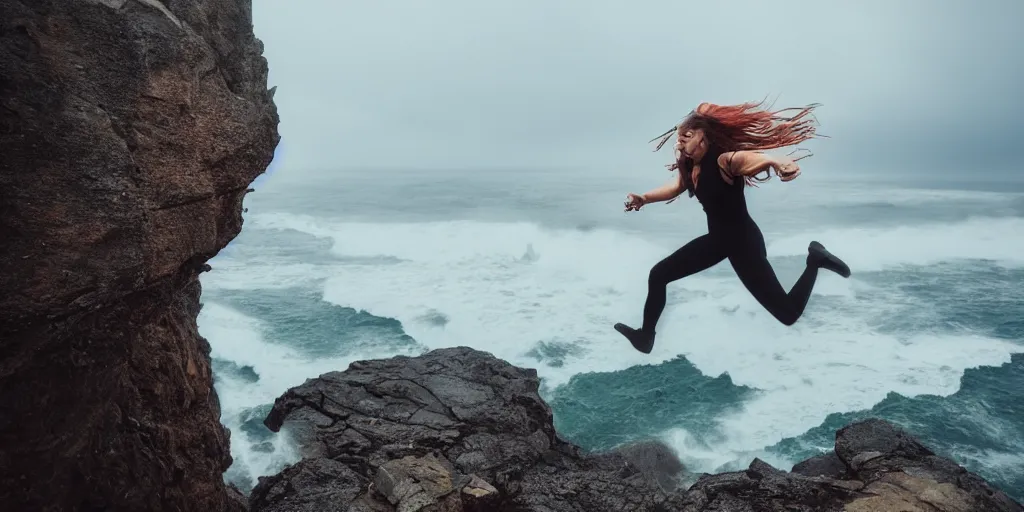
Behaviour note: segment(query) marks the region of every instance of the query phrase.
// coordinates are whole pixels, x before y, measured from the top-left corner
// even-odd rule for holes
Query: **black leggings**
[[[764,240],[760,230],[751,222],[745,226],[719,230],[723,234],[707,234],[696,238],[655,265],[650,271],[648,296],[644,308],[643,331],[653,332],[665,306],[667,284],[707,269],[728,258],[740,280],[757,301],[780,322],[788,326],[794,324],[803,313],[817,276],[818,267],[809,264],[788,294],[780,284],[767,258]]]

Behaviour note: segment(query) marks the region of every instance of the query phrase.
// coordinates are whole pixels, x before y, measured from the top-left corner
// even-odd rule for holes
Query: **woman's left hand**
[[[776,173],[780,178],[784,182],[793,180],[800,175],[800,167],[795,161],[787,157],[775,157],[775,162],[773,166],[775,169]]]

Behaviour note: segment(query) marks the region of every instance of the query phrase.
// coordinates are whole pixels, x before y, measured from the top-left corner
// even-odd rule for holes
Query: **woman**
[[[711,267],[727,258],[740,280],[757,301],[778,320],[788,326],[796,322],[803,312],[820,268],[825,268],[847,278],[851,274],[847,265],[816,242],[810,242],[805,271],[788,293],[781,286],[766,256],[765,244],[761,231],[748,212],[744,196],[745,187],[769,180],[772,170],[785,182],[799,176],[800,170],[795,160],[786,157],[766,155],[760,151],[794,145],[814,137],[815,130],[809,115],[816,106],[771,112],[760,108],[760,102],[725,106],[703,103],[681,123],[661,136],[655,152],[664,145],[674,132],[677,136],[674,164],[668,166],[670,170],[679,170],[679,176],[669,184],[641,195],[628,194],[625,211],[637,211],[646,204],[673,200],[685,191],[699,200],[707,216],[708,233],[693,240],[655,265],[649,273],[649,287],[640,330],[619,323],[614,326],[639,352],[650,353],[653,347],[656,325],[665,306],[667,284]],[[788,110],[800,110],[794,115],[786,118],[780,114]]]

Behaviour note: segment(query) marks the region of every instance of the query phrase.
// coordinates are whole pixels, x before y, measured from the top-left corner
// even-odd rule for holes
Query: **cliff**
[[[226,489],[221,476],[230,463],[227,431],[219,424],[219,404],[212,386],[208,344],[196,331],[200,289],[198,277],[206,262],[240,232],[242,200],[250,183],[267,168],[279,138],[261,43],[253,37],[248,0],[0,0],[0,292],[0,486],[3,510],[241,510],[245,505],[239,494]]]
[[[518,368],[485,353],[466,348],[435,350],[424,355],[353,363],[346,371],[324,374],[286,392],[276,402],[265,423],[271,430],[286,430],[303,449],[303,460],[274,476],[262,478],[249,498],[252,512],[345,511],[349,512],[568,511],[576,512],[627,511],[950,511],[1021,512],[1024,508],[974,474],[933,452],[892,424],[877,419],[856,423],[837,431],[834,452],[800,463],[787,473],[755,458],[746,471],[701,476],[688,490],[677,486],[685,469],[665,446],[646,442],[603,454],[586,454],[556,435],[551,410],[538,394],[540,382],[534,370]]]
[[[242,201],[252,180],[267,168],[278,140],[277,119],[260,42],[253,37],[248,0],[0,0],[0,321],[0,503],[4,510],[289,511],[705,511],[818,510],[1023,511],[1022,507],[972,473],[937,455],[891,424],[872,419],[837,431],[835,451],[783,471],[755,459],[746,471],[702,476],[689,490],[678,487],[685,469],[665,446],[644,442],[602,454],[587,454],[556,435],[549,406],[539,397],[537,373],[466,348],[439,350],[419,357],[361,362],[297,386],[278,399],[266,423],[273,430],[286,428],[303,447],[304,459],[275,476],[262,478],[247,501],[221,479],[231,460],[211,376],[208,343],[197,333],[201,274],[204,264],[240,232]]]

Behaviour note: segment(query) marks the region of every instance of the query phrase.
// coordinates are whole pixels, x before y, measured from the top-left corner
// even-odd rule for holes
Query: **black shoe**
[[[851,274],[850,268],[840,259],[827,251],[823,245],[813,240],[809,245],[808,250],[808,264],[814,265],[820,268],[824,268],[832,271],[847,279]]]
[[[641,330],[634,329],[621,323],[616,323],[613,328],[627,338],[636,349],[642,353],[649,354],[654,346],[654,332],[648,333]]]

